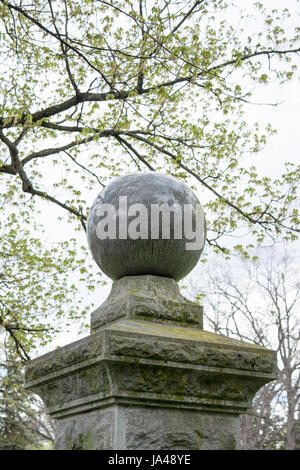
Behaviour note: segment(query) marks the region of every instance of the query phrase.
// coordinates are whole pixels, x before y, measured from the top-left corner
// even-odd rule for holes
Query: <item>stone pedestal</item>
[[[202,308],[179,295],[177,284],[171,279],[148,275],[127,277],[114,282],[111,294],[105,303],[92,314],[91,335],[29,362],[26,369],[26,387],[40,395],[46,404],[49,415],[57,420],[55,449],[151,449],[155,450],[234,449],[239,448],[240,436],[239,415],[248,409],[257,390],[266,383],[276,378],[276,357],[274,352],[261,347],[207,332],[202,330]]]

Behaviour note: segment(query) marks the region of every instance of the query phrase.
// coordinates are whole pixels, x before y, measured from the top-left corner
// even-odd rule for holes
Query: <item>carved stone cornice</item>
[[[122,319],[105,326],[90,336],[32,361],[26,367],[26,387],[38,393],[44,400],[50,414],[54,417],[60,417],[98,408],[108,404],[121,403],[196,409],[201,410],[219,410],[235,413],[245,412],[250,406],[255,392],[264,384],[276,377],[276,357],[274,352],[261,347],[196,329],[135,319]]]

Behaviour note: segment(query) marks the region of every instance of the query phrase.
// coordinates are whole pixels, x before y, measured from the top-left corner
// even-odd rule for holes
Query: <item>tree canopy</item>
[[[22,188],[24,198],[31,196],[43,198],[65,210],[85,227],[88,208],[87,191],[103,185],[113,177],[136,170],[167,172],[204,190],[205,209],[208,221],[208,243],[216,249],[229,250],[222,236],[245,227],[259,243],[267,236],[294,240],[299,232],[299,216],[297,206],[297,190],[300,168],[287,161],[286,169],[278,179],[259,174],[252,162],[253,155],[260,151],[273,131],[270,125],[261,131],[258,124],[248,125],[244,115],[245,107],[255,102],[255,89],[276,82],[283,83],[295,76],[300,49],[300,29],[287,9],[266,11],[262,3],[256,2],[245,12],[231,1],[210,0],[188,1],[166,0],[156,1],[48,0],[0,0],[0,42],[1,70],[0,143],[1,150],[0,173],[15,188]]]
[[[39,231],[39,238],[32,236],[32,221],[29,217],[26,224],[25,213],[20,221],[13,212],[8,214],[5,222],[0,222],[1,247],[0,252],[0,340],[9,341],[10,349],[18,354],[19,358],[24,363],[31,358],[31,353],[38,347],[44,346],[49,342],[53,340],[59,331],[68,331],[71,321],[76,321],[81,325],[86,325],[86,314],[88,309],[82,305],[83,301],[82,288],[93,289],[97,283],[97,277],[86,264],[85,253],[76,248],[74,238],[61,243],[44,246],[42,238],[42,230]]]

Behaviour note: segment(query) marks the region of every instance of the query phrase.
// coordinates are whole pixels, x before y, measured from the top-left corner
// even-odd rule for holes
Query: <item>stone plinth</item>
[[[174,279],[164,277],[149,275],[142,276],[128,276],[114,282],[108,299],[96,310],[91,314],[91,333],[95,332],[100,327],[107,323],[122,317],[130,318],[149,319],[154,322],[169,322],[177,325],[203,328],[203,307],[190,301],[180,295],[178,286]]]
[[[92,316],[92,335],[31,361],[26,366],[26,387],[40,395],[46,404],[49,415],[57,420],[55,448],[60,449],[153,449],[157,450],[234,449],[239,447],[239,414],[243,413],[250,407],[254,395],[261,386],[276,378],[276,357],[274,352],[261,347],[207,332],[202,330],[202,309],[180,296],[175,281],[155,276],[138,276],[138,279],[124,278],[115,282],[110,297]]]

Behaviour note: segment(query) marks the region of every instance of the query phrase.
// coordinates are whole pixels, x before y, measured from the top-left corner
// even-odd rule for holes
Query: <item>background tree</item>
[[[232,269],[232,265],[217,263],[208,277],[206,285],[194,283],[193,292],[200,292],[205,295],[207,306],[206,312],[207,326],[215,332],[264,346],[277,351],[279,369],[278,379],[264,386],[255,397],[253,407],[250,412],[242,417],[242,439],[243,447],[249,449],[263,449],[282,448],[290,450],[295,449],[300,409],[300,361],[299,350],[300,330],[299,325],[300,291],[299,268],[296,259],[276,248],[271,250],[255,253],[260,257],[256,262],[242,261]]]
[[[88,308],[83,305],[82,293],[94,288],[97,283],[97,276],[85,261],[85,251],[79,257],[79,249],[75,250],[74,240],[44,247],[42,230],[38,231],[39,238],[33,238],[33,231],[38,230],[29,214],[20,201],[17,194],[6,194],[0,202],[2,216],[5,208],[5,219],[0,221],[0,401],[0,449],[17,449],[40,448],[51,443],[53,436],[53,425],[44,413],[44,408],[40,399],[24,389],[23,366],[33,355],[37,355],[37,350],[51,342],[60,333],[69,331],[71,322],[76,321],[81,332],[86,330]]]
[[[259,151],[273,131],[270,126],[260,132],[258,124],[249,127],[242,116],[248,103],[255,103],[255,88],[275,82],[282,83],[292,78],[296,70],[300,47],[298,26],[287,9],[266,11],[261,3],[256,2],[245,11],[230,1],[213,0],[183,1],[167,0],[155,1],[65,0],[61,2],[42,0],[26,3],[21,0],[0,0],[1,79],[0,132],[2,160],[0,171],[26,193],[45,199],[65,209],[85,226],[87,210],[86,191],[125,171],[138,170],[161,170],[190,181],[205,192],[208,227],[208,243],[217,249],[229,250],[220,237],[242,227],[248,228],[257,242],[261,242],[266,236],[294,239],[300,231],[296,202],[300,168],[287,163],[285,173],[273,181],[269,176],[259,175],[248,156]],[[52,164],[58,169],[51,173]]]
[[[1,247],[0,256],[0,327],[4,335],[8,336],[12,339],[15,349],[23,363],[30,359],[31,352],[38,347],[44,346],[56,336],[61,329],[67,331],[71,321],[77,320],[82,326],[87,324],[86,316],[88,308],[84,307],[80,289],[93,289],[97,283],[97,277],[91,269],[87,270],[85,258],[75,257],[74,239],[45,248],[40,238],[32,238],[32,225],[26,229],[16,220],[16,216],[13,212],[11,215],[7,214],[5,223],[0,222]],[[76,286],[72,281],[72,275],[76,281]]]
[[[1,346],[0,379],[0,450],[18,450],[42,448],[46,448],[53,442],[54,426],[45,413],[41,401],[34,395],[24,389],[24,380],[22,363],[13,346],[11,339],[7,339]]]

